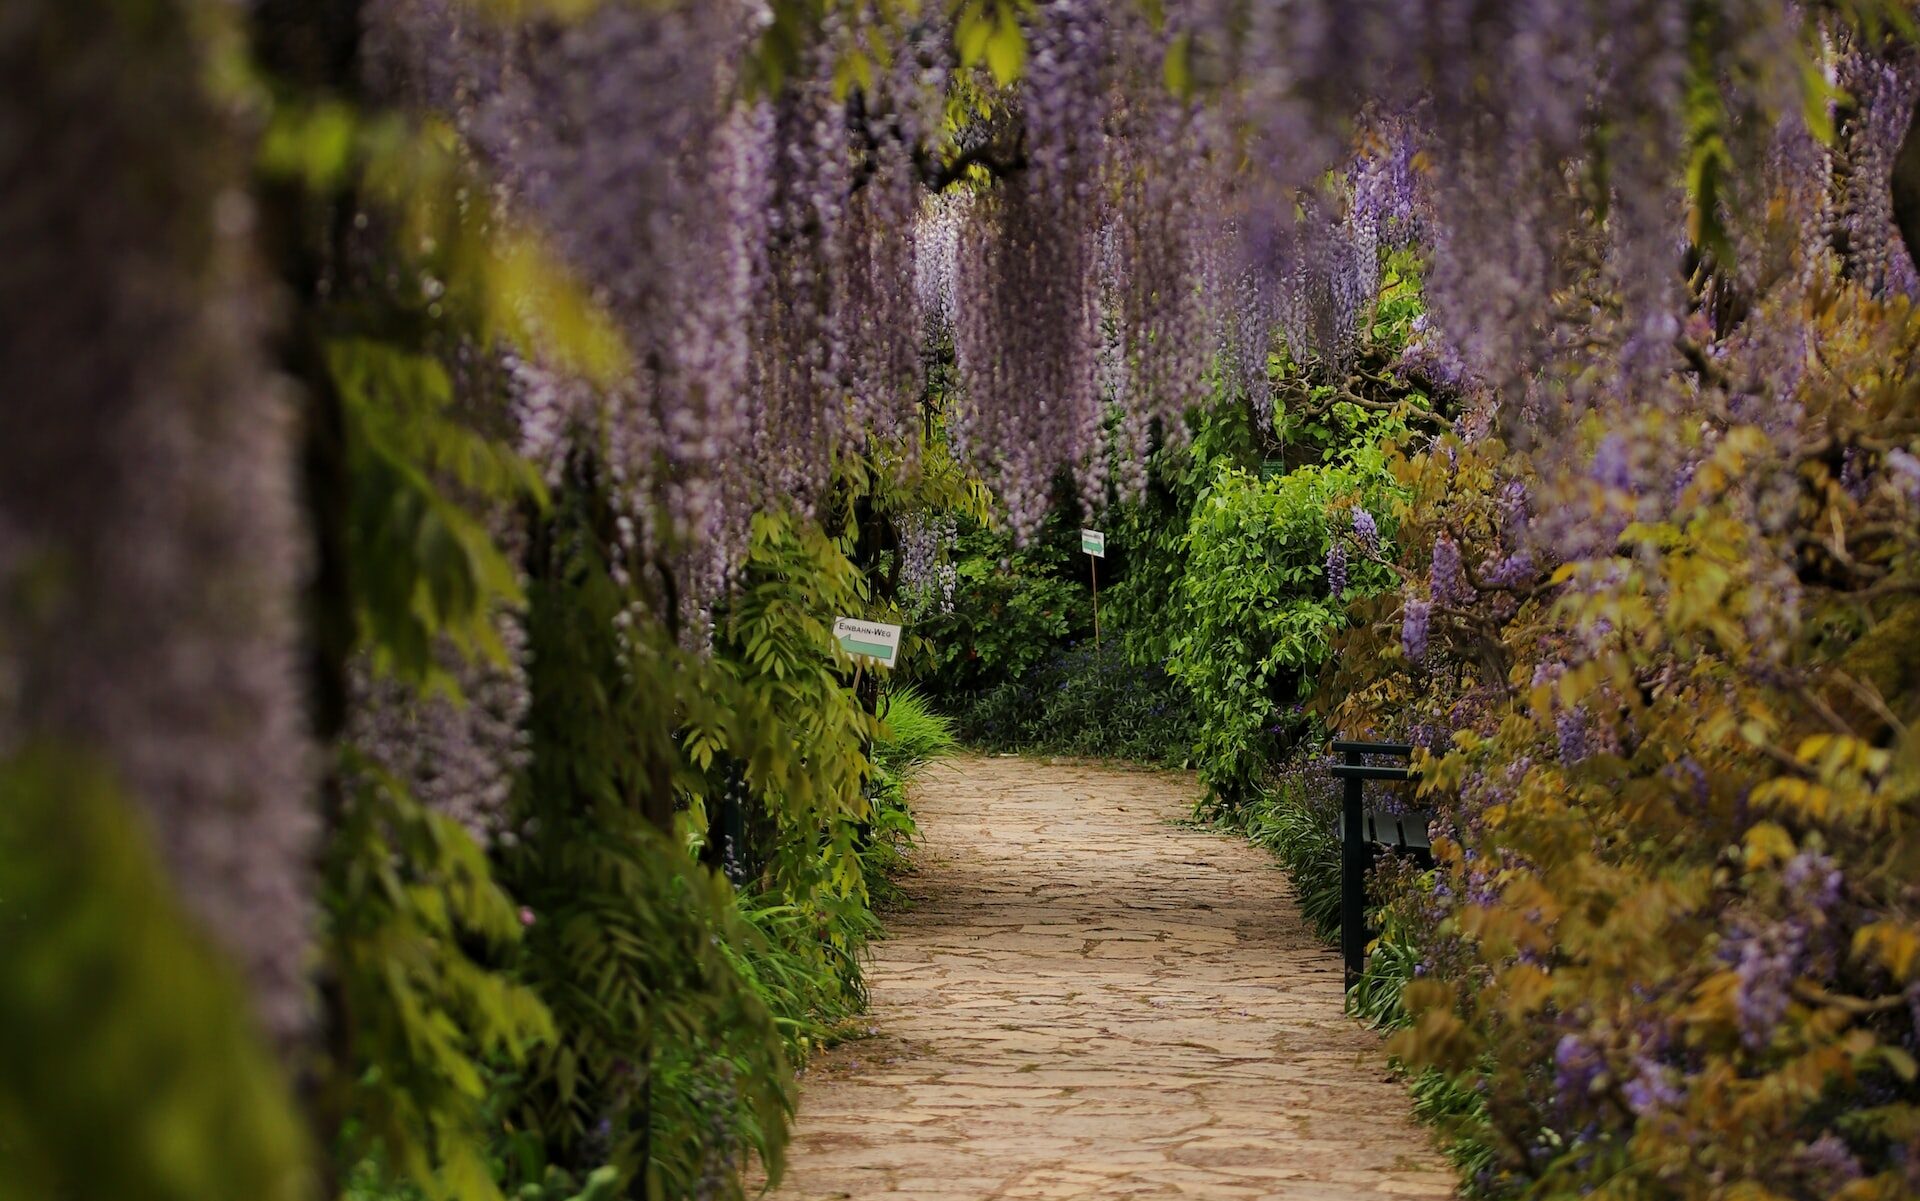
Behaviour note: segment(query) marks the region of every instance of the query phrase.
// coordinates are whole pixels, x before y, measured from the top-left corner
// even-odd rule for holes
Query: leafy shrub
[[[926,640],[933,661],[919,666],[915,682],[943,697],[983,693],[1003,683],[1022,680],[1066,642],[1091,630],[1091,593],[1079,580],[1085,576],[1075,531],[1057,511],[1029,545],[1016,548],[1007,534],[975,525],[960,533],[955,566],[957,578],[956,603],[951,612],[930,614],[917,632]]]
[[[920,834],[907,801],[907,783],[927,764],[950,753],[957,743],[950,719],[932,709],[924,695],[910,686],[890,693],[884,707],[880,734],[873,745],[876,774],[869,787],[867,831],[860,853],[868,895],[877,903],[897,902],[901,896],[892,879],[906,864],[906,853]]]
[[[981,694],[961,698],[955,723],[966,740],[992,749],[1118,758],[1179,766],[1188,760],[1196,729],[1187,692],[1158,665],[1140,666],[1129,661],[1124,647],[1117,639],[1097,649],[1087,643],[1061,650],[1018,681],[1007,681]]]
[[[1221,803],[1231,806],[1253,800],[1268,765],[1279,757],[1284,712],[1309,693],[1315,676],[1345,618],[1344,598],[1376,593],[1392,578],[1386,566],[1361,557],[1352,562],[1342,597],[1330,596],[1326,565],[1339,509],[1358,507],[1374,513],[1383,509],[1392,487],[1379,449],[1360,443],[1344,462],[1261,477],[1237,468],[1223,466],[1194,508],[1185,541],[1188,565],[1181,582],[1169,672],[1190,690],[1200,724],[1196,755],[1202,781]]]
[[[1348,992],[1347,1012],[1380,1030],[1401,1030],[1413,1021],[1403,1002],[1407,985],[1433,970],[1423,947],[1429,943],[1436,872],[1416,870],[1409,859],[1386,859],[1371,882],[1373,892],[1389,898],[1369,912],[1378,932],[1370,947],[1363,975]],[[1459,1172],[1466,1196],[1485,1196],[1498,1135],[1489,1125],[1486,1101],[1475,1086],[1475,1074],[1445,1070],[1431,1065],[1411,1070],[1396,1058],[1392,1066],[1408,1079],[1416,1117],[1441,1132],[1443,1153]]]
[[[1497,1196],[1885,1198],[1912,1196],[1920,1157],[1920,924],[1915,921],[1920,692],[1911,654],[1920,626],[1920,491],[1912,481],[1917,322],[1910,308],[1839,283],[1807,305],[1805,335],[1826,367],[1794,385],[1796,420],[1765,428],[1662,409],[1587,418],[1569,444],[1520,454],[1492,439],[1445,440],[1402,463],[1405,594],[1359,606],[1327,683],[1341,727],[1414,720],[1450,733],[1422,763],[1424,793],[1440,810],[1438,913],[1410,931],[1429,969],[1402,993],[1411,1020],[1392,1043],[1408,1064],[1444,1073],[1422,1104],[1444,1105],[1464,1087],[1482,1100],[1483,1188]],[[1691,404],[1688,379],[1664,399]]]
[[[278,1067],[258,1044],[240,981],[177,902],[162,867],[142,836],[144,824],[106,772],[82,758],[40,746],[0,759],[0,892],[9,914],[0,935],[8,976],[0,1001],[0,1196],[13,1201],[79,1196],[151,1198],[155,1201],[292,1201],[307,1195],[299,1169],[307,1140]],[[229,1148],[218,1161],[180,1154],[191,1146]]]

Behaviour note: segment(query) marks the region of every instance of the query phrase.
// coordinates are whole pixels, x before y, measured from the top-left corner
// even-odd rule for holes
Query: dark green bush
[[[962,532],[953,560],[957,579],[955,608],[926,616],[915,630],[931,649],[931,663],[919,666],[916,681],[938,698],[983,693],[1005,683],[1020,682],[1067,643],[1091,632],[1092,613],[1086,566],[1078,551],[1077,534],[1057,512],[1027,547],[1015,548],[1009,535],[977,526]]]
[[[1197,730],[1188,693],[1159,666],[1131,664],[1117,638],[1097,648],[1087,642],[1060,650],[1020,679],[1006,681],[981,693],[954,698],[956,723],[964,740],[991,749],[1117,758],[1176,766],[1188,762]]]

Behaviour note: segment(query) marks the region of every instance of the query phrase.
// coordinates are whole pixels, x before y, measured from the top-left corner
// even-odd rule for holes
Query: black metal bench
[[[1413,748],[1410,744],[1336,740],[1332,749],[1345,760],[1331,768],[1332,774],[1345,782],[1340,828],[1342,853],[1341,942],[1346,987],[1351,988],[1364,972],[1367,942],[1365,876],[1379,847],[1411,852],[1431,862],[1430,841],[1427,827],[1432,811],[1423,809],[1399,815],[1365,805],[1364,788],[1367,781],[1409,782],[1417,775],[1407,766],[1366,764],[1363,760],[1368,755],[1410,760]]]

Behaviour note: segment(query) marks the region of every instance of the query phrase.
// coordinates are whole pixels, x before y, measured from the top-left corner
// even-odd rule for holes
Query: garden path
[[[1341,1015],[1340,962],[1314,939],[1294,910],[1286,878],[1266,854],[1233,838],[1172,824],[1189,811],[1195,787],[1190,776],[968,756],[931,767],[912,790],[925,841],[917,871],[903,882],[914,904],[891,917],[870,971],[874,1035],[818,1056],[806,1074],[788,1173],[775,1201],[890,1198],[896,1201],[982,1201],[989,1198],[1280,1198],[1303,1201],[1449,1197],[1452,1177],[1409,1116],[1406,1089],[1388,1076],[1377,1037]]]

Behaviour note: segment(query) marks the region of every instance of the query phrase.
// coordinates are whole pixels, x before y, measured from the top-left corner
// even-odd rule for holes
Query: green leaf
[[[1172,40],[1167,51],[1163,66],[1163,74],[1166,85],[1173,94],[1183,100],[1190,100],[1195,92],[1191,69],[1192,31],[1183,31]]]
[[[988,67],[998,83],[1005,87],[1020,78],[1024,69],[1027,53],[1025,34],[1012,5],[1007,5],[1000,10],[999,19],[985,45],[985,56]]]

